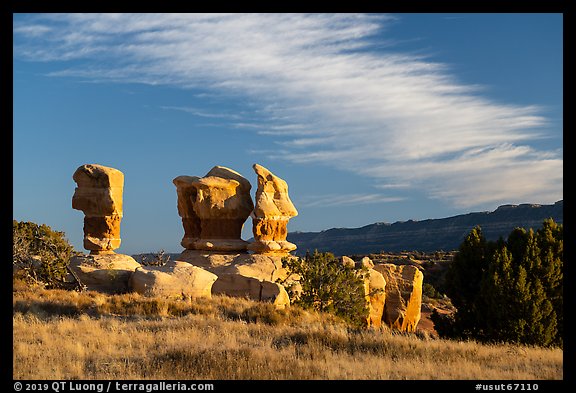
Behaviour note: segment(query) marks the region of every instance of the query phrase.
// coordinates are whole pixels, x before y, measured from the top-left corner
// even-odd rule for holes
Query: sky
[[[253,163],[263,165],[288,183],[290,197],[300,214],[289,221],[288,231],[319,231],[335,227],[355,228],[373,223],[439,218],[479,211],[491,211],[503,204],[537,203],[548,204],[563,199],[563,18],[557,13],[475,14],[105,14],[13,14],[13,219],[46,224],[63,233],[77,251],[83,251],[83,212],[72,209],[71,202],[76,185],[71,176],[82,164],[99,164],[121,170],[125,175],[120,253],[180,252],[183,233],[173,178],[181,175],[204,176],[213,166],[222,165],[237,171],[251,182],[253,196],[257,186]],[[245,241],[251,237],[252,222],[247,219],[242,234]]]

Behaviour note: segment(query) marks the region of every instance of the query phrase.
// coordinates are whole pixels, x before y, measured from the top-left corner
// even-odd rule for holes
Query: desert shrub
[[[367,273],[367,269],[356,269],[344,266],[332,253],[320,253],[316,251],[312,254],[307,253],[305,258],[284,258],[282,262],[284,268],[288,269],[289,277],[298,277],[298,281],[289,284],[286,280],[280,283],[285,285],[291,299],[294,299],[293,303],[307,309],[330,313],[339,317],[355,327],[365,327],[369,311],[365,293],[364,281]],[[296,282],[299,288],[297,294],[294,290]]]
[[[436,290],[436,289],[432,284],[428,283],[423,283],[422,292],[423,290],[423,295],[433,299],[440,299],[442,298],[442,294]]]
[[[67,265],[74,250],[65,237],[64,232],[55,231],[45,224],[40,225],[30,222],[19,222],[13,219],[13,269],[19,277],[30,283],[39,284],[51,288],[63,286],[67,271]]]
[[[506,241],[502,238],[495,242],[486,241],[479,227],[473,229],[463,242],[446,275],[446,290],[457,310],[452,320],[436,314],[431,315],[439,334],[447,337],[472,338],[487,341],[501,341],[543,346],[562,345],[563,319],[562,277],[563,263],[563,228],[548,218],[537,232],[520,228],[513,229]]]
[[[170,259],[170,255],[166,254],[163,248],[161,250],[151,255],[151,259],[148,255],[143,255],[140,263],[145,266],[164,266]]]

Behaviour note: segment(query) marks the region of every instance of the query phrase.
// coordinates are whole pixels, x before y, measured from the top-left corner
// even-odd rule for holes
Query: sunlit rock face
[[[410,265],[380,264],[376,264],[373,269],[381,273],[386,282],[385,291],[385,300],[383,320],[389,327],[403,331],[411,332],[415,331],[421,316],[423,274],[417,267]]]
[[[85,215],[84,222],[84,248],[88,250],[93,254],[111,253],[120,246],[120,225],[123,214],[122,198],[124,181],[124,176],[122,172],[116,169],[95,164],[86,164],[79,167],[73,175],[73,179],[77,184],[72,200],[72,208],[83,211]]]
[[[291,201],[288,194],[288,186],[285,180],[278,177],[261,165],[254,164],[253,167],[257,175],[258,187],[256,193],[256,201],[254,209],[251,214],[253,222],[253,228],[254,242],[249,245],[248,249],[256,253],[266,254],[281,253],[287,253],[296,249],[296,245],[286,241],[287,233],[287,226],[288,222],[291,217],[297,216],[298,212]]]
[[[131,291],[139,293],[145,296],[182,299],[205,298],[211,298],[212,286],[218,277],[214,274],[208,271],[185,262],[174,261],[170,261],[163,266],[147,266],[137,268],[130,278],[129,285]]]

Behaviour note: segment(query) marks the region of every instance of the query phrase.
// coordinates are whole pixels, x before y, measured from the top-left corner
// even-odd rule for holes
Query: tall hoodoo
[[[288,186],[285,180],[278,177],[261,165],[254,164],[253,167],[257,175],[258,187],[256,193],[256,201],[254,209],[251,214],[253,222],[253,233],[255,241],[248,246],[248,249],[257,253],[265,254],[276,253],[287,253],[296,249],[296,245],[286,241],[287,233],[287,226],[288,222],[291,217],[297,216],[298,212],[291,201],[288,194]]]
[[[83,211],[85,215],[84,222],[84,248],[88,250],[93,254],[113,253],[115,249],[120,248],[120,224],[123,214],[122,198],[124,181],[124,176],[122,172],[116,169],[95,164],[86,164],[79,167],[72,176],[77,185],[72,200],[72,208]]]

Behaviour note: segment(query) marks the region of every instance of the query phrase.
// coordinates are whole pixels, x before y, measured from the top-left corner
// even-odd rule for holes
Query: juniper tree
[[[562,275],[563,251],[562,227],[550,219],[545,221],[542,228],[536,233],[530,229],[516,228],[509,235],[506,241],[502,238],[495,242],[486,242],[479,228],[474,228],[463,242],[446,276],[446,291],[458,310],[452,319],[443,319],[437,313],[432,316],[440,334],[449,337],[466,337],[489,341],[504,341],[547,346],[552,345],[562,345]]]

